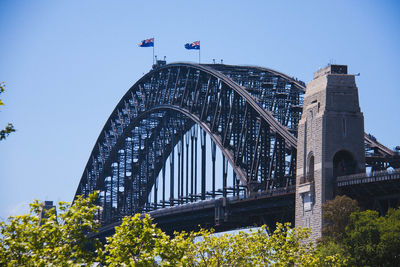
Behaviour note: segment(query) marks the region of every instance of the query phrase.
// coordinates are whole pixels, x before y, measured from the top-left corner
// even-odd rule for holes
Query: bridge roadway
[[[364,173],[339,177],[337,179],[337,194],[342,195],[346,195],[357,200],[362,208],[374,209],[379,211],[383,214],[391,207],[396,207],[400,206],[400,168],[386,171],[379,171],[369,174]]]
[[[294,223],[295,186],[289,186],[286,188],[281,188],[258,193],[250,196],[240,196],[212,199],[191,203],[169,207],[148,212],[160,228],[171,235],[174,231],[191,231],[197,229],[192,227],[195,225],[207,228],[213,227],[217,232],[255,226],[268,225],[272,228],[276,221]],[[362,208],[376,209],[383,213],[390,207],[396,207],[400,205],[400,168],[395,170],[381,171],[370,174],[363,173],[352,175],[338,177],[336,183],[336,193],[339,195],[347,195],[357,200]],[[115,226],[119,225],[120,221],[102,227],[97,235],[104,237],[113,234]]]
[[[192,231],[198,229],[198,225],[204,228],[214,228],[216,232],[225,231],[252,226],[260,226],[264,224],[273,226],[277,220],[284,222],[294,222],[295,186],[290,186],[283,188],[261,192],[248,197],[243,195],[232,197],[211,199],[169,207],[148,212],[160,228],[167,233],[171,234],[175,231]],[[98,234],[101,237],[112,235],[114,231],[114,227],[119,225],[120,221],[101,227]]]

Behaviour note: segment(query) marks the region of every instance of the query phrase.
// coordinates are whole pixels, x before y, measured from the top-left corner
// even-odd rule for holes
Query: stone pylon
[[[336,177],[365,171],[364,128],[364,118],[359,106],[358,92],[354,75],[347,74],[347,65],[330,65],[314,73],[314,79],[307,84],[304,100],[303,111],[298,130],[297,157],[295,225],[302,227],[310,227],[312,231],[312,239],[320,238],[323,225],[322,212],[322,204],[334,197]]]

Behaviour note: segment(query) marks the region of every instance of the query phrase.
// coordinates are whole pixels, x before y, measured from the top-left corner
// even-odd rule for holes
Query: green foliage
[[[400,255],[400,209],[390,209],[382,222],[380,226],[380,239],[379,250],[382,254],[382,258],[384,258],[383,262],[389,265],[393,266],[399,263]]]
[[[188,234],[184,232],[179,233],[175,232],[173,238],[168,237],[170,236],[164,235],[158,254],[159,259],[160,257],[160,266],[178,266],[182,265],[187,266],[189,262],[191,262],[190,256],[187,252],[189,251],[195,237],[194,233]]]
[[[351,222],[349,226],[348,224],[347,230],[352,232],[348,232],[344,242],[351,255],[352,255],[351,260],[354,263],[359,263],[365,266],[375,266],[379,265],[379,261],[376,256],[380,237],[379,228],[379,216],[378,212],[370,210],[366,210],[368,211],[354,213],[351,217]]]
[[[107,238],[108,244],[104,247],[107,254],[106,259],[106,263],[110,266],[115,266],[126,265],[130,266],[134,265],[143,266],[150,266],[155,264],[155,258],[157,255],[157,251],[163,239],[163,232],[152,224],[151,218],[147,215],[142,219],[140,219],[140,213],[132,217],[125,217],[123,220],[121,225],[115,228],[115,234],[112,236]]]
[[[322,207],[323,211],[324,226],[322,232],[323,237],[320,241],[325,243],[329,243],[331,241],[337,242],[341,242],[345,236],[346,228],[348,224],[350,219],[350,215],[354,212],[359,211],[358,205],[356,201],[346,196],[336,196],[333,200],[325,202]]]
[[[50,265],[63,266],[68,266],[86,264],[92,264],[96,258],[96,253],[92,250],[100,250],[100,242],[95,239],[88,240],[86,234],[97,231],[98,225],[95,218],[98,209],[92,202],[97,198],[97,194],[92,194],[87,198],[79,197],[73,205],[63,202],[59,203],[60,214],[56,214],[55,208],[45,211],[45,215],[39,220],[42,209],[42,205],[37,201],[30,205],[31,209],[30,214],[19,216],[12,216],[8,218],[8,223],[0,222],[0,266],[46,266]]]
[[[236,233],[214,234],[213,230],[202,229],[198,232],[189,234],[176,232],[173,238],[168,237],[152,223],[151,218],[146,214],[142,220],[138,214],[133,217],[125,218],[120,227],[116,227],[116,232],[114,236],[108,238],[108,243],[105,247],[106,263],[111,266],[153,266],[157,265],[164,266],[292,266],[296,264],[300,266],[339,266],[344,260],[338,255],[323,257],[319,255],[312,244],[308,239],[310,233],[309,229],[292,229],[289,224],[277,224],[277,229],[269,235],[266,228],[262,227],[256,230],[242,231]]]
[[[175,234],[174,238],[171,238],[153,224],[150,216],[145,214],[142,219],[140,214],[137,214],[132,217],[125,217],[121,225],[115,228],[115,234],[107,239],[107,244],[105,245],[106,263],[110,266],[154,266],[158,265],[165,266],[177,266],[187,261],[187,253],[195,235],[188,235],[184,232]]]
[[[0,94],[4,92],[6,90],[4,89],[5,85],[4,82],[0,82]],[[0,106],[3,105],[4,105],[4,104],[0,98]]]
[[[317,251],[320,257],[328,257],[332,255],[340,255],[346,261],[348,266],[398,266],[398,261],[400,258],[400,209],[389,210],[386,216],[380,217],[378,212],[370,210],[360,212],[355,202],[347,197],[336,197],[334,200],[326,202],[323,207],[325,213],[324,218],[328,220],[323,229],[324,236],[319,242]]]
[[[59,205],[60,214],[53,209],[47,211],[41,220],[42,205],[36,200],[31,206],[31,213],[26,215],[10,217],[8,223],[0,222],[0,266],[70,266],[91,265],[96,261],[111,266],[294,266],[340,266],[344,264],[345,260],[340,253],[329,251],[316,250],[314,246],[309,240],[310,229],[304,228],[291,228],[289,224],[278,224],[274,231],[270,232],[265,226],[255,230],[241,231],[234,233],[216,234],[211,230],[202,229],[195,233],[175,233],[173,237],[168,236],[153,223],[149,215],[143,215],[137,214],[132,217],[125,217],[121,225],[115,228],[115,234],[107,239],[107,244],[103,247],[97,239],[87,237],[87,233],[97,232],[96,214],[99,209],[93,204],[98,194],[94,194],[86,198],[79,197],[72,206],[62,201]]]
[[[14,126],[10,123],[9,122],[5,128],[5,129],[0,130],[0,141],[7,138],[6,137],[12,132],[15,132]],[[0,82],[0,94],[1,94],[5,91],[4,86],[5,88],[4,82]],[[0,98],[0,106],[4,105],[4,104]]]
[[[316,251],[317,258],[321,259],[318,265],[319,266],[347,266],[347,265],[349,261],[349,255],[346,249],[342,244],[334,242],[335,241],[330,240],[326,240],[326,241],[322,243],[318,243]]]
[[[340,255],[331,255],[324,257],[318,253],[309,239],[310,230],[307,228],[291,228],[289,223],[283,224],[277,223],[275,231],[269,233],[268,229],[264,226],[255,230],[250,229],[248,232],[240,231],[237,233],[219,235],[207,230],[202,230],[196,233],[202,237],[200,241],[191,243],[191,247],[187,253],[188,259],[185,265],[192,266],[292,266],[296,265],[301,266],[339,266],[344,262]]]
[[[349,224],[346,229],[347,237],[343,240],[351,256],[351,263],[355,265],[364,266],[397,266],[400,258],[400,209],[395,210],[390,210],[385,217],[380,217],[378,212],[369,210],[362,212],[356,212],[351,215]]]

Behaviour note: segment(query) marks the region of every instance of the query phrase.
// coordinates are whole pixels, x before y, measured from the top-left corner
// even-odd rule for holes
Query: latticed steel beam
[[[99,203],[103,207],[101,216],[103,224],[119,220],[122,216],[185,203],[210,197],[238,195],[243,188],[251,195],[257,192],[287,188],[294,184],[295,176],[297,125],[301,115],[304,89],[304,83],[273,70],[257,67],[230,66],[221,64],[205,65],[182,63],[174,63],[153,70],[144,76],[128,90],[108,119],[98,139],[86,166],[77,190],[76,195],[86,195],[96,190],[100,190]],[[215,162],[215,147],[222,151],[223,158],[223,175],[216,175],[214,170],[211,181],[206,179],[206,133],[212,140],[213,166]],[[166,179],[166,161],[170,158],[169,197],[167,196]],[[227,185],[228,161],[234,173],[232,188]],[[201,140],[201,158],[197,153],[198,134]],[[173,152],[177,144],[181,147],[177,158]],[[218,189],[214,186],[217,179],[222,182],[222,189]],[[198,157],[201,168],[201,178],[197,176]],[[386,153],[384,147],[376,145],[378,152]],[[158,179],[161,174],[162,188],[158,188]],[[153,202],[149,200],[152,189],[154,193]],[[211,193],[207,192],[207,184],[212,186]],[[198,177],[202,188],[197,188]],[[178,162],[178,171],[174,163]],[[189,161],[191,167],[189,176]],[[159,197],[158,190],[162,191]],[[197,127],[201,129],[199,134]]]
[[[196,124],[212,138],[213,142],[223,152],[223,160],[229,162],[235,174],[249,193],[283,186],[281,175],[288,177],[286,157],[294,157],[296,124],[300,116],[301,111],[290,112],[290,107],[301,105],[303,89],[296,81],[282,74],[264,69],[249,67],[241,67],[244,71],[237,71],[235,67],[226,65],[210,66],[181,63],[175,63],[152,71],[139,80],[123,97],[106,123],[97,141],[80,182],[76,195],[86,194],[100,189],[99,203],[103,206],[102,220],[106,222],[116,220],[124,215],[179,203],[196,200],[197,184],[192,181],[197,175],[197,170],[191,171],[191,187],[189,191],[189,138],[184,142],[184,135]],[[163,178],[163,196],[160,203],[149,203],[149,194],[154,186],[154,199],[157,200],[157,190],[156,179],[163,168],[162,177],[165,177],[165,162],[180,139],[185,143],[182,149],[180,177],[179,181],[171,181],[170,200],[165,200],[165,178]],[[228,194],[226,182],[227,170],[225,164],[222,176],[217,176],[213,179],[222,179],[224,196]],[[174,200],[173,184],[180,183],[178,202]],[[202,198],[205,198],[205,181],[202,182]],[[216,197],[216,189],[214,185],[212,196]],[[182,170],[185,162],[187,171]],[[175,174],[172,168],[170,176]],[[270,148],[275,147],[274,153]],[[268,184],[272,180],[276,182]]]

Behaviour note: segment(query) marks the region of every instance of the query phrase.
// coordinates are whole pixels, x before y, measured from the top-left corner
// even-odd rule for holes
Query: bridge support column
[[[337,176],[365,171],[364,128],[363,115],[360,110],[358,96],[358,91],[355,81],[355,76],[347,74],[347,66],[341,65],[331,65],[316,72],[312,81],[308,83],[304,100],[303,111],[298,130],[296,184],[296,196],[295,223],[297,227],[310,227],[312,231],[312,240],[320,238],[323,225],[322,212],[322,204],[334,197]]]
[[[203,130],[202,129],[200,136],[201,134],[201,200],[205,200],[206,196],[206,132]]]

